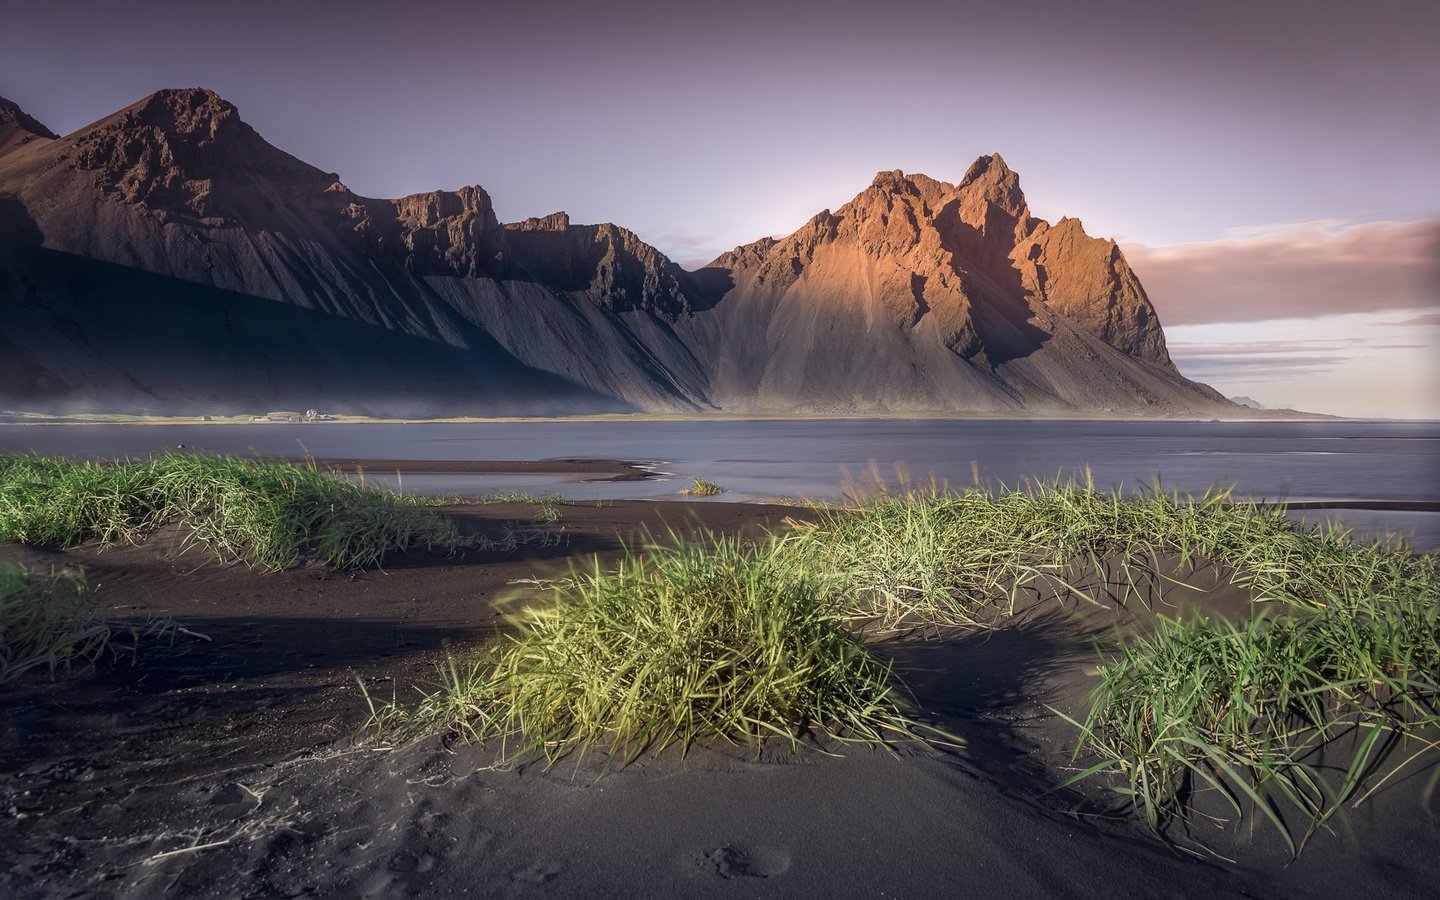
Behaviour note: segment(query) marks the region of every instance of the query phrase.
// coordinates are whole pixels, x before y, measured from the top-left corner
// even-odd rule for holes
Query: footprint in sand
[[[735,845],[726,845],[704,853],[701,858],[701,866],[726,879],[745,877],[769,878],[781,875],[791,867],[791,857],[788,851],[776,848],[751,848]]]
[[[523,884],[536,885],[542,885],[554,880],[560,874],[561,870],[559,866],[543,863],[535,863],[512,872],[511,876],[513,881]]]

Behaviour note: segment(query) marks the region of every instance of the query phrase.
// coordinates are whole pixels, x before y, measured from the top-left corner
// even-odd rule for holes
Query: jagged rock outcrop
[[[541,218],[532,218],[506,226],[510,262],[533,278],[565,291],[586,293],[595,303],[612,312],[651,310],[672,321],[694,308],[698,294],[687,273],[628,229],[611,224],[573,225],[563,210]]]
[[[455,191],[435,191],[383,202],[389,206],[377,220],[369,208],[378,204],[356,204],[346,209],[365,211],[357,218],[356,229],[373,257],[389,257],[399,262],[406,271],[416,274],[477,278],[500,275],[504,272],[505,238],[488,193],[478,186],[468,186]]]
[[[892,170],[835,213],[825,210],[792,235],[739,247],[697,272],[686,272],[628,230],[612,224],[574,225],[563,212],[502,226],[484,189],[474,186],[389,200],[357,196],[337,178],[269,145],[221,97],[202,89],[162,91],[62,139],[4,100],[0,111],[0,405],[205,410],[322,405],[339,411],[453,415],[728,408],[784,411],[1053,410],[1208,411],[1225,400],[1176,373],[1149,300],[1113,243],[1088,237],[1073,218],[1051,225],[1030,216],[1017,177],[998,156],[981,157],[956,185]]]

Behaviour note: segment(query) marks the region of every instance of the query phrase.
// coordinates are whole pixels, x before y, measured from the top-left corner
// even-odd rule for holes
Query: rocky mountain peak
[[[61,156],[78,169],[93,172],[94,183],[111,199],[141,206],[167,220],[178,217],[210,225],[263,222],[272,206],[255,196],[276,189],[308,195],[321,194],[336,183],[336,177],[306,164],[269,144],[240,118],[237,108],[214,92],[203,88],[164,89],[64,139],[66,146]],[[259,182],[269,183],[270,188],[256,191]]]
[[[783,292],[804,281],[829,285],[816,302],[832,303],[835,296],[866,298],[868,322],[884,320],[907,332],[931,321],[946,347],[968,360],[1031,353],[1037,338],[1016,322],[1046,321],[1057,312],[1075,326],[1128,355],[1163,366],[1170,365],[1162,331],[1146,295],[1113,242],[1086,235],[1078,219],[1063,218],[1053,226],[1030,216],[1017,176],[998,153],[977,158],[956,185],[895,169],[878,172],[869,187],[833,214],[821,213],[788,237],[738,248],[711,265],[729,271],[736,280]]]
[[[886,189],[901,189],[908,188],[909,184],[903,171],[899,169],[892,170],[880,170],[872,181],[871,187]]]
[[[15,103],[0,96],[0,156],[37,140],[53,140],[59,138],[56,134],[29,115]]]
[[[645,310],[672,321],[691,310],[698,296],[689,274],[626,228],[609,223],[590,225],[572,225],[566,212],[558,212],[547,216],[504,225],[509,263],[533,278],[567,292],[585,293],[594,304],[615,313]]]
[[[954,194],[956,186],[947,182],[941,181],[920,173],[913,173],[906,177],[930,209],[937,210],[942,206],[944,201]]]
[[[978,218],[983,220],[983,206],[992,206],[1011,218],[1017,219],[1023,216],[1026,210],[1026,201],[1020,186],[1018,174],[1011,170],[1000,155],[996,153],[979,157],[968,169],[957,186],[956,192],[963,197],[962,204],[969,212],[980,214],[966,216],[967,221]]]
[[[0,126],[15,126],[32,135],[49,139],[55,139],[59,136],[28,114],[18,104],[0,96]]]
[[[165,89],[148,96],[121,113],[135,123],[162,129],[168,136],[194,135],[201,139],[218,137],[226,127],[243,126],[236,107],[210,89],[198,88]]]
[[[921,191],[915,175],[907,175],[900,169],[879,171],[873,180],[869,188],[855,199],[850,206],[854,208],[874,205],[873,200],[879,197],[882,201],[880,206],[887,207],[892,206],[897,197],[921,197]],[[923,180],[926,176],[917,176]]]
[[[509,230],[528,232],[532,231],[565,232],[570,226],[569,214],[564,211],[558,211],[543,217],[530,217],[518,223],[508,223],[504,226]]]
[[[1002,154],[997,153],[981,155],[969,166],[966,172],[961,178],[960,185],[964,186],[987,175],[999,179],[1015,175],[1003,158]]]
[[[433,228],[450,219],[476,215],[493,217],[493,207],[489,193],[479,186],[465,186],[455,191],[438,190],[411,195],[392,201],[402,222],[409,228]]]

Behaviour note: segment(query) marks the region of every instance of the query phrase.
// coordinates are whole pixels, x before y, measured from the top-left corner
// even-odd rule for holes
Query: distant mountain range
[[[386,200],[357,196],[338,179],[271,146],[241,119],[235,107],[207,89],[165,90],[62,138],[4,100],[0,108],[0,406],[16,409],[221,413],[285,407],[396,415],[560,414],[627,410],[834,413],[984,412],[1233,414],[1239,407],[1175,370],[1154,308],[1114,242],[1087,236],[1076,218],[1049,224],[1030,215],[1016,175],[998,155],[980,157],[955,184],[887,171],[838,211],[822,211],[792,235],[741,246],[696,271],[685,271],[622,226],[572,224],[564,213],[503,225],[479,186]]]

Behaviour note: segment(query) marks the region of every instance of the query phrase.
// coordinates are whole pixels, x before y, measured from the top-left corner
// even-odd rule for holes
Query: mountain
[[[707,268],[724,274],[732,285],[709,320],[687,321],[687,332],[712,365],[712,398],[724,407],[921,410],[1197,409],[1224,402],[1219,395],[1180,376],[1169,359],[1159,322],[1142,288],[1113,242],[1089,238],[1074,218],[1052,225],[1030,216],[1016,174],[996,155],[979,158],[957,185],[896,171],[879,173],[870,187],[836,212],[824,211],[787,238],[762,240],[724,254]]]
[[[62,138],[4,100],[0,110],[0,404],[17,408],[214,412],[321,406],[335,411],[409,415],[553,414],[634,410],[868,411],[981,410],[1208,412],[1228,402],[1174,370],[1153,308],[1114,243],[1090,238],[1073,218],[1052,226],[1029,215],[1017,178],[998,156],[981,157],[957,185],[889,171],[837,213],[823,212],[792,235],[739,247],[696,272],[686,272],[622,226],[572,224],[564,213],[502,225],[480,186],[382,200],[355,195],[338,178],[270,146],[223,98],[199,88],[163,91]]]
[[[1236,396],[1236,397],[1227,398],[1233,403],[1246,408],[1258,410],[1265,410],[1267,407],[1255,400],[1247,396]]]

